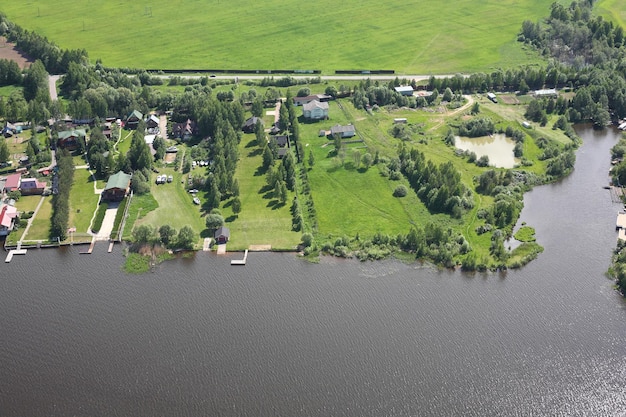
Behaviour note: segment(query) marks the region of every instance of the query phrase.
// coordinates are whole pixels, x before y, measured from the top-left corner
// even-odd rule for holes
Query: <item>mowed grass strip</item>
[[[262,169],[262,148],[258,146],[254,134],[243,135],[239,147],[239,157],[235,177],[238,181],[240,190],[241,212],[235,216],[232,211],[230,200],[225,202],[221,211],[224,216],[231,231],[231,238],[227,248],[239,250],[247,248],[251,245],[271,245],[273,249],[294,249],[301,240],[301,233],[292,231],[292,218],[290,209],[294,195],[290,190],[288,194],[287,203],[283,205],[274,197],[273,192],[267,185],[265,173]]]
[[[159,174],[153,174],[151,180],[151,193],[153,197],[158,203],[158,207],[148,213],[142,218],[135,223],[135,227],[146,224],[158,228],[163,225],[169,225],[178,231],[184,226],[190,226],[194,231],[198,238],[197,244],[201,242],[200,238],[205,228],[205,222],[199,206],[193,204],[192,195],[187,192],[181,182],[182,174],[173,170],[173,168],[162,168]],[[156,185],[156,179],[157,175],[172,175],[174,180],[170,183]]]
[[[52,196],[45,198],[37,214],[33,220],[26,236],[25,235],[25,240],[48,240],[50,231],[50,221],[52,214]],[[24,230],[18,230],[16,235],[21,236]],[[41,198],[38,195],[37,198]]]
[[[118,3],[101,0],[90,1],[89,5],[71,0],[45,0],[26,4],[19,0],[5,0],[0,9],[13,21],[27,29],[41,33],[64,48],[87,50],[92,61],[100,58],[106,66],[161,69],[202,68],[250,69],[320,69],[328,73],[338,69],[392,69],[405,74],[451,73],[463,71],[486,71],[494,68],[539,62],[540,58],[515,41],[524,19],[535,21],[546,16],[553,0],[507,0],[493,1],[464,0],[452,2],[421,2],[362,0],[301,2],[277,0],[254,2],[244,0],[218,1],[176,1],[154,0],[149,3]],[[172,30],[172,22],[176,22],[176,30]]]
[[[77,233],[87,233],[90,227],[91,221],[95,211],[98,207],[99,195],[94,193],[94,180],[87,169],[77,169],[74,173],[74,181],[70,193],[70,213],[68,226],[76,228]]]

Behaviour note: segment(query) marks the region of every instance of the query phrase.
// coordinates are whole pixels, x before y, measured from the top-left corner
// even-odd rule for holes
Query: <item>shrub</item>
[[[393,193],[393,196],[398,197],[404,197],[407,195],[408,191],[405,185],[398,185],[395,189]]]
[[[103,203],[101,204],[100,204],[97,210],[95,218],[91,229],[93,233],[97,233],[100,231],[102,224],[103,220],[105,216],[108,205],[107,203]]]

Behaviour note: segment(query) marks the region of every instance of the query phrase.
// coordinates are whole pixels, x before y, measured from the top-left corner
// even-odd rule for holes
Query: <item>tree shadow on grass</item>
[[[255,170],[254,176],[261,176],[266,174],[268,169],[267,168],[263,166],[259,166],[256,171]]]
[[[254,157],[262,154],[263,150],[259,148],[255,148],[257,149],[252,150],[248,153],[248,157]]]
[[[235,221],[238,217],[237,215],[232,215],[228,217],[225,220],[226,223],[231,223]]]
[[[270,185],[265,185],[260,189],[258,193],[260,194],[264,194],[269,192],[272,191],[273,191],[273,187],[269,186]]]
[[[283,203],[276,199],[273,199],[268,202],[267,207],[272,209],[273,210],[277,210],[284,207],[286,204],[287,203]]]
[[[255,139],[253,139],[246,144],[245,148],[250,148],[258,146],[258,141]]]

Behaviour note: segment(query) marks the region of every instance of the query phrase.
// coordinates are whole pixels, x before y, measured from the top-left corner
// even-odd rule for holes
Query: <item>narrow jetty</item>
[[[5,260],[5,263],[10,263],[14,255],[24,255],[27,253],[27,249],[15,249],[9,251],[7,256]]]
[[[245,265],[247,260],[248,253],[248,249],[246,249],[244,253],[244,256],[242,260],[231,260],[231,265]]]
[[[91,254],[93,251],[96,241],[96,237],[94,236],[87,251],[82,251],[78,253],[80,254]]]

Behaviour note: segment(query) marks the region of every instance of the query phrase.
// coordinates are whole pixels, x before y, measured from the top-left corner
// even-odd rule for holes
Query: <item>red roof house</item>
[[[21,173],[17,173],[7,176],[7,178],[4,187],[4,192],[18,191],[20,186],[21,177]]]
[[[0,236],[4,236],[8,235],[13,228],[14,221],[17,216],[17,209],[13,206],[6,204],[0,204]]]

